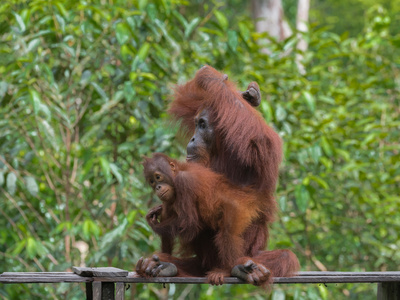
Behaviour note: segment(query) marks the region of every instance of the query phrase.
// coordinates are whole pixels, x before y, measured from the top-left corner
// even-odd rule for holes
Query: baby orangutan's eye
[[[156,179],[159,180],[161,179],[161,176],[160,175],[156,175]]]
[[[149,179],[151,180],[149,181],[151,185],[154,183],[153,179]]]

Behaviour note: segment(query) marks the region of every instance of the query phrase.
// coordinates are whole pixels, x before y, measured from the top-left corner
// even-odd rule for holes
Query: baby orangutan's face
[[[156,193],[160,200],[164,202],[170,202],[174,200],[175,196],[175,191],[173,183],[173,179],[175,167],[174,164],[167,161],[158,159],[159,160],[152,161],[149,166],[148,170],[145,171],[146,175],[146,179]]]
[[[156,193],[160,200],[164,202],[168,202],[174,199],[175,193],[174,189],[172,185],[168,183],[169,179],[163,173],[156,171],[153,175],[149,180],[149,182],[153,189]]]

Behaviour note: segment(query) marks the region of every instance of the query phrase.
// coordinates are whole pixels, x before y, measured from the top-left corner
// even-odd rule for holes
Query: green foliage
[[[113,266],[131,270],[139,257],[154,252],[160,246],[142,216],[156,203],[142,177],[140,162],[143,156],[157,151],[181,158],[185,150],[185,141],[176,141],[176,128],[171,128],[165,111],[173,84],[190,79],[201,65],[209,64],[228,73],[242,90],[253,79],[260,84],[264,98],[260,110],[266,120],[276,128],[284,140],[285,154],[277,196],[281,209],[280,220],[273,228],[270,248],[291,247],[299,256],[304,271],[321,269],[351,271],[398,270],[400,219],[398,215],[400,182],[399,131],[400,38],[389,34],[390,20],[383,9],[373,10],[363,33],[352,38],[312,27],[308,37],[310,48],[304,55],[305,76],[299,73],[296,65],[295,36],[279,44],[272,42],[266,46],[258,44],[265,36],[255,33],[251,21],[241,15],[236,21],[220,11],[221,3],[201,5],[201,13],[185,1],[123,1],[73,0],[31,1],[11,0],[0,3],[0,271],[64,271],[84,261],[89,266]],[[274,287],[273,299],[331,299],[351,295],[371,297],[373,285]],[[219,287],[197,286],[171,286],[167,292],[169,297],[208,298],[239,297],[266,298],[266,292],[251,286],[238,285]],[[83,298],[82,286],[51,285],[0,286],[0,294],[15,300],[19,294],[30,292],[33,296],[72,299]],[[167,294],[158,286],[136,285],[137,298],[163,297]]]
[[[355,36],[361,33],[366,21],[367,20],[376,16],[370,14],[371,7],[377,6],[383,7],[388,11],[385,16],[386,20],[390,20],[390,24],[389,28],[392,33],[397,34],[400,23],[399,13],[400,11],[400,0],[349,0],[345,1],[329,0],[317,0],[310,3],[311,7],[310,18],[310,22],[317,22],[321,25],[331,27],[334,32],[341,34],[348,32],[351,36]],[[293,4],[294,0],[283,0],[285,12],[289,12],[288,16],[292,21],[294,23],[296,11],[296,4]]]

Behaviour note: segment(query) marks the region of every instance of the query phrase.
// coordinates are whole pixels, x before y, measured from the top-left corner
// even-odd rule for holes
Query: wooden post
[[[93,282],[92,284],[92,288],[93,292],[92,294],[93,298],[90,300],[101,300],[102,294],[102,283],[100,282]]]
[[[400,283],[398,282],[383,282],[378,284],[378,288],[377,299],[380,300],[396,300],[400,299]]]
[[[121,282],[117,282],[116,285],[116,289],[115,300],[124,300],[125,298],[124,299],[125,293],[125,283]]]
[[[124,300],[125,284],[119,282],[116,284],[117,288],[115,294],[115,282],[109,281],[93,281],[95,282],[86,284],[86,294],[87,300]],[[83,267],[72,267],[75,274],[85,277],[95,277],[99,278],[104,277],[126,277],[129,272],[121,269],[110,267],[91,268]]]
[[[101,300],[115,300],[115,286],[114,282],[102,282],[101,291]]]
[[[92,282],[87,282],[86,285],[86,300],[93,300],[93,293]]]

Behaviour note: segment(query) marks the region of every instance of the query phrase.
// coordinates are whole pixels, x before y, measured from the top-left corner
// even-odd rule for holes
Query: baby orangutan
[[[243,237],[243,233],[255,218],[259,217],[260,211],[256,209],[259,197],[250,188],[240,188],[233,185],[223,176],[197,163],[185,163],[174,160],[160,153],[155,153],[152,158],[146,158],[143,164],[145,177],[163,204],[153,209],[147,216],[147,220],[155,232],[162,237],[162,253],[152,259],[140,259],[135,270],[142,276],[207,276],[209,283],[218,285],[223,283],[225,276],[230,276],[232,269],[234,269],[234,275],[256,285],[262,285],[268,283],[270,279],[270,271],[262,265],[253,264],[241,269],[234,268],[243,255],[245,247]],[[175,237],[180,241],[180,248],[181,258],[173,257],[172,252]]]

